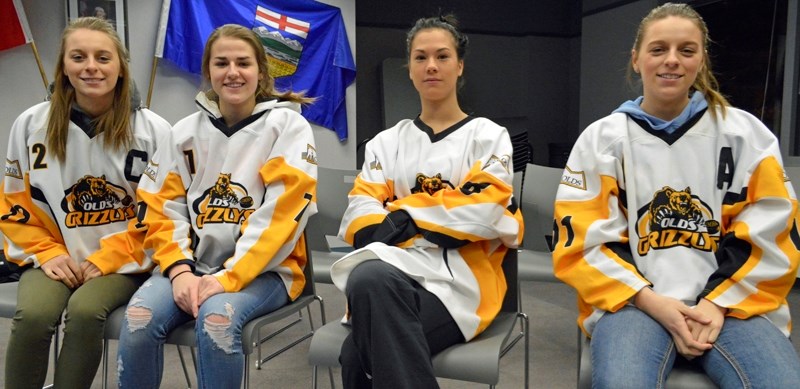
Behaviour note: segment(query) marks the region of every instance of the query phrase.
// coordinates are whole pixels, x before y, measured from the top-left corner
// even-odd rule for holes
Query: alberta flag
[[[28,23],[20,0],[0,0],[0,51],[29,43],[33,40]]]
[[[216,27],[230,23],[240,24],[254,30],[260,37],[270,62],[270,70],[278,90],[305,91],[307,96],[317,98],[313,104],[303,107],[303,115],[311,122],[335,131],[341,141],[347,138],[347,123],[345,101],[345,89],[355,80],[355,65],[339,8],[312,0],[165,0],[156,56],[165,58],[185,70],[197,74],[201,72],[202,53],[206,39]]]

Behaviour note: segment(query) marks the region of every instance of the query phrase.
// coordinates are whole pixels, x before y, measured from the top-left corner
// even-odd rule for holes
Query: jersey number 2
[[[36,155],[35,159],[32,166],[33,169],[40,169],[47,168],[47,164],[44,161],[46,154],[46,147],[40,143],[36,143],[31,146],[31,152]]]

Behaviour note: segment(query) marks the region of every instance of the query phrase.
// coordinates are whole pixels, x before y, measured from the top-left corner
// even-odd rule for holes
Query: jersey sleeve
[[[355,247],[362,247],[371,241],[372,232],[384,221],[389,212],[384,208],[384,204],[392,200],[394,196],[394,186],[392,180],[387,178],[382,166],[379,162],[393,157],[396,153],[396,148],[376,142],[377,139],[367,143],[365,150],[365,161],[360,174],[356,177],[353,188],[348,196],[348,207],[343,215],[339,233],[339,237]]]
[[[282,131],[273,145],[267,160],[259,172],[266,188],[264,202],[248,218],[242,227],[242,234],[237,241],[234,255],[225,262],[223,268],[215,275],[227,293],[241,290],[260,274],[280,266],[294,251],[310,216],[316,213],[316,188],[317,166],[313,133],[309,123],[294,111],[282,110],[282,117],[272,117],[279,111],[273,111],[268,120],[284,121]],[[298,267],[293,272],[303,272]]]
[[[699,298],[706,298],[718,305],[729,309],[729,315],[740,318],[745,318],[773,311],[786,304],[785,299],[795,281],[800,253],[800,240],[797,229],[797,202],[795,193],[780,161],[780,152],[775,142],[756,164],[748,169],[745,189],[740,194],[728,193],[725,198],[722,218],[723,230],[716,256],[719,267],[711,276]]]
[[[193,259],[190,234],[191,224],[186,196],[186,185],[191,182],[191,168],[187,159],[176,143],[174,133],[170,133],[166,144],[158,149],[150,161],[136,191],[140,206],[137,212],[138,221],[148,230],[144,236],[143,249],[149,253],[155,264],[160,266],[162,272],[165,272],[172,266],[180,262],[192,263]]]
[[[5,174],[0,195],[0,227],[5,237],[4,247],[7,258],[12,262],[19,265],[33,264],[38,267],[57,256],[68,253],[57,224],[46,210],[50,208],[43,194],[38,188],[31,187],[29,174],[30,164],[27,143],[27,132],[33,118],[23,113],[13,124],[8,143]]]
[[[94,264],[103,274],[139,272],[147,269],[151,266],[143,250],[143,243],[147,230],[144,224],[140,222],[137,217],[128,221],[126,230],[111,234],[102,238],[100,242],[100,249],[90,255],[86,259]],[[148,111],[137,118],[136,126],[146,127],[151,136],[146,147],[147,155],[153,157],[157,150],[168,147],[170,126],[167,121],[153,114]]]
[[[577,290],[582,310],[592,309],[585,304],[607,311],[615,311],[623,307],[632,296],[649,283],[635,267],[629,244],[627,213],[624,198],[624,180],[622,162],[611,149],[596,138],[596,128],[589,127],[578,139],[569,157],[557,194],[554,208],[553,255],[555,276]]]
[[[439,190],[432,195],[421,192],[387,203],[386,209],[390,212],[401,210],[408,213],[425,239],[446,248],[455,248],[471,242],[500,239],[505,246],[513,248],[518,246],[523,235],[524,227],[521,214],[513,198],[513,172],[512,159],[513,149],[506,131],[500,128],[488,128],[476,134],[473,163],[468,173],[455,188]]]

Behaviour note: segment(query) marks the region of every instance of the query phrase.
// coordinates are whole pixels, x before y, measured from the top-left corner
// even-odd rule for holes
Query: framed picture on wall
[[[124,45],[128,48],[128,40],[126,2],[125,0],[67,0],[67,23],[79,17],[91,16],[98,17],[108,20],[115,28]]]

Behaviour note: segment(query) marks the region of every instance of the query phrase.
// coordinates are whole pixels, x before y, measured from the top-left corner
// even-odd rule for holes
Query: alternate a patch
[[[13,177],[15,178],[22,179],[22,173],[18,159],[13,161],[6,159],[5,176]]]
[[[196,222],[197,227],[201,229],[208,223],[218,223],[241,224],[256,210],[250,209],[254,204],[253,198],[248,193],[244,186],[231,180],[231,173],[220,173],[215,184],[204,192],[192,205],[194,211],[197,215]]]
[[[158,174],[158,169],[159,165],[153,161],[149,161],[149,162],[145,169],[144,170],[144,174],[152,180],[155,181]]]
[[[102,225],[133,219],[136,215],[135,209],[136,204],[124,188],[107,181],[105,175],[98,177],[86,175],[65,191],[65,196],[61,203],[62,210],[67,213],[65,224],[68,228]]]
[[[301,156],[303,160],[307,161],[309,163],[316,165],[318,164],[317,155],[317,153],[314,147],[309,144],[307,144],[307,148],[306,152],[303,152]]]
[[[637,230],[639,241],[637,249],[639,254],[644,256],[651,250],[666,249],[681,246],[708,252],[716,252],[720,236],[720,222],[714,219],[713,211],[699,198],[692,194],[689,187],[679,191],[666,186],[654,194],[653,198],[646,210],[642,207],[637,225]]]
[[[582,190],[587,190],[586,186],[585,171],[574,171],[569,168],[569,166],[565,166],[565,171],[562,176],[561,184],[573,187]]]
[[[500,163],[501,165],[507,173],[509,172],[508,168],[511,157],[507,155],[503,155],[499,157],[495,155],[492,155],[483,167],[482,170],[485,170],[496,163]]]

